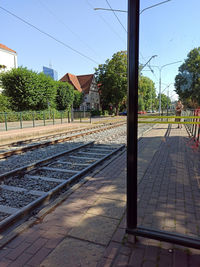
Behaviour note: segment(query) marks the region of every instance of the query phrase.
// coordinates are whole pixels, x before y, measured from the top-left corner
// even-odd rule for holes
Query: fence
[[[192,138],[194,141],[197,148],[200,142],[200,108],[197,109],[193,110],[188,110],[182,111],[181,116],[160,116],[154,115],[156,116],[149,115],[151,116],[145,115],[147,116],[139,116],[138,119],[138,123],[158,123],[163,124],[167,123],[172,124],[184,124],[189,134]],[[176,121],[173,119],[180,119],[180,121]]]
[[[188,118],[183,121],[189,122],[186,124],[186,128],[188,131],[191,137],[193,137],[196,144],[198,147],[200,140],[200,108],[197,109],[193,110],[188,110],[184,111],[183,115],[185,116],[189,116],[192,118]],[[194,117],[198,117],[199,118],[194,118]]]
[[[82,122],[91,122],[91,113],[87,111],[75,111],[71,112],[67,111],[52,111],[48,110],[50,111],[18,112],[6,112],[0,113],[0,131],[6,131],[14,129],[18,129],[42,126],[60,124],[64,123],[77,122],[77,121]]]

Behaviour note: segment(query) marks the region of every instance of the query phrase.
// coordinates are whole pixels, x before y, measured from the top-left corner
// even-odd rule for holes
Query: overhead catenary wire
[[[100,63],[88,56],[77,50],[65,43],[59,40],[52,35],[42,30],[25,20],[15,14],[4,8],[0,6],[0,10],[1,9],[7,13],[11,15],[24,23],[38,31],[43,34],[47,36],[57,42],[61,44],[65,47],[66,47],[74,52],[87,59],[90,61],[91,61],[96,64],[100,64]]]
[[[75,36],[76,36],[76,38],[86,46],[89,50],[93,52],[93,54],[97,55],[97,52],[89,45],[75,32],[70,28],[72,27],[67,26],[67,24],[52,11],[42,0],[38,0],[38,2],[42,5],[44,9],[48,12],[57,20],[70,32]]]
[[[127,31],[123,24],[122,24],[120,20],[113,9],[112,8],[109,2],[107,1],[109,0],[106,0],[106,1],[108,5],[111,9],[113,13],[122,27],[125,31],[126,33]]]
[[[114,29],[103,17],[104,16],[101,16],[98,12],[98,15],[101,19],[110,29],[116,36],[118,36],[119,39],[125,44],[127,43],[125,41]],[[94,6],[87,0],[85,0],[86,3],[93,9],[94,9]]]

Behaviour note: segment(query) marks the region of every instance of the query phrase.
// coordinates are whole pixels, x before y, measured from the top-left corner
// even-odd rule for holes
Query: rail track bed
[[[65,133],[43,136],[43,137],[25,140],[24,141],[14,142],[10,144],[0,146],[0,159],[19,154],[32,150],[52,145],[65,142],[68,141],[84,136],[96,133],[110,129],[124,125],[127,122],[123,121],[119,121],[112,123],[108,123],[101,125],[79,129],[72,130]]]
[[[102,144],[90,142],[50,157],[22,167],[0,175],[0,179],[1,183],[0,188],[0,232],[2,232],[12,224],[16,222],[25,216],[30,216],[31,212],[38,206],[42,207],[49,201],[63,190],[68,188],[83,176],[90,170],[125,147],[124,145],[114,144]]]

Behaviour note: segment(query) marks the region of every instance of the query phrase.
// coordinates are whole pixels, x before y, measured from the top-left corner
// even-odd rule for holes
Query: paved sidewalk
[[[0,250],[0,266],[41,266],[46,267],[107,266],[163,267],[167,266],[178,267],[190,266],[195,267],[200,266],[200,251],[166,243],[138,237],[138,243],[133,242],[133,236],[125,234],[126,220],[126,184],[125,180],[126,174],[126,154],[122,153],[121,155],[98,173],[87,177],[87,182],[78,188],[59,205],[42,219],[38,218],[37,223],[19,235]],[[173,125],[169,136],[164,137],[167,125],[157,125],[154,129],[146,133],[144,137],[139,143],[138,176],[138,221],[140,225],[174,232],[187,234],[191,236],[199,236],[200,214],[199,167],[199,151],[194,145],[193,141],[188,138],[185,128],[177,129]]]

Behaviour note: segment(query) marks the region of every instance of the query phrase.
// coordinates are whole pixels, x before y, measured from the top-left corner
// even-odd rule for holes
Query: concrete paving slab
[[[99,198],[90,209],[88,209],[87,213],[92,214],[98,215],[102,215],[111,218],[120,219],[125,211],[126,207],[126,202],[114,200],[103,198]]]
[[[56,249],[56,251],[54,251],[41,263],[40,267],[65,267],[85,266],[92,267],[96,266],[98,262],[101,258],[103,254],[104,250],[103,246],[85,241],[72,238],[67,238],[59,244],[59,245]]]
[[[99,244],[104,245],[108,245],[109,242],[116,228],[119,223],[119,220],[105,217],[93,214],[86,214],[80,221],[78,225],[72,229],[69,233],[70,236],[76,238],[93,242]]]

